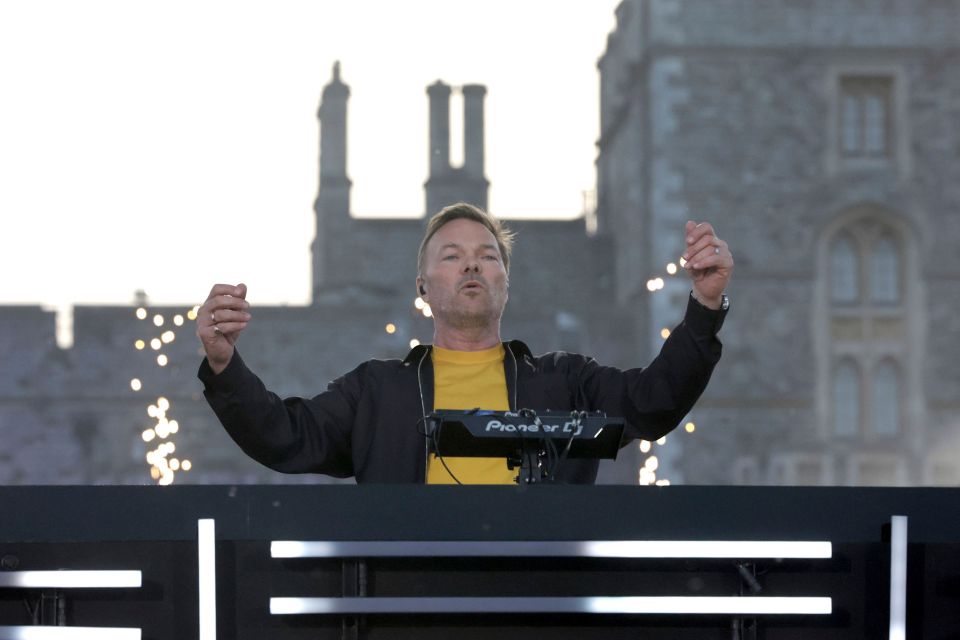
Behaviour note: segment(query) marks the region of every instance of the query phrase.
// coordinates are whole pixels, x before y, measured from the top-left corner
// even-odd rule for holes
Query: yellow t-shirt
[[[490,349],[474,352],[456,351],[433,347],[432,356],[434,375],[434,407],[439,410],[467,410],[477,408],[498,411],[510,410],[503,363],[505,353],[502,344]],[[508,470],[505,458],[443,457],[443,461],[462,484],[513,484],[518,471]],[[455,480],[435,455],[431,453],[428,462],[426,484],[455,484]]]

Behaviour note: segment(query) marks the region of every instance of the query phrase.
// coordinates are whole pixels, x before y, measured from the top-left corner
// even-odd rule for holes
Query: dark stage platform
[[[232,639],[403,638],[671,638],[856,639],[890,637],[891,601],[896,622],[898,597],[906,596],[906,639],[960,638],[960,489],[712,487],[596,487],[543,485],[522,487],[319,486],[38,487],[0,487],[0,640],[26,638],[24,627],[41,626],[59,633],[56,638]],[[904,566],[907,582],[897,583]]]

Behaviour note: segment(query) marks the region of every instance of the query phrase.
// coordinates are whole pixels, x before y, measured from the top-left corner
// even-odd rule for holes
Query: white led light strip
[[[142,586],[142,572],[137,570],[63,570],[61,571],[20,571],[0,572],[0,587],[25,588],[137,588]]]
[[[141,629],[137,628],[89,627],[23,626],[0,626],[0,640],[141,640]]]
[[[287,597],[270,599],[270,612],[274,615],[323,614],[414,614],[437,613],[569,613],[592,614],[709,614],[754,615],[780,614],[793,615],[827,615],[832,613],[832,599],[828,597],[629,597],[443,597],[307,598]]]
[[[215,542],[215,521],[211,519],[199,519],[198,524],[198,576],[199,606],[199,640],[216,640],[216,565]]]
[[[828,559],[832,557],[832,544],[827,541],[755,541],[638,540],[634,541],[375,541],[369,542],[345,541],[272,541],[271,556],[275,558],[399,557],[574,557],[597,558],[692,558],[747,559],[776,558]]]
[[[905,640],[906,636],[907,563],[908,521],[907,516],[891,516],[891,552],[889,640]]]

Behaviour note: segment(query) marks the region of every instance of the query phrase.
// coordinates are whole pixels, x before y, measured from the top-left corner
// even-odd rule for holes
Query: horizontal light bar
[[[138,570],[64,570],[60,571],[16,571],[0,572],[0,588],[6,587],[11,588],[137,588],[142,586],[142,573]]]
[[[370,614],[556,613],[593,614],[715,614],[748,615],[782,614],[826,615],[832,613],[832,599],[827,597],[628,597],[358,597],[314,598],[276,597],[270,599],[270,612],[274,615],[323,614],[357,615]]]
[[[630,540],[624,541],[272,541],[270,554],[275,558],[414,557],[573,557],[596,558],[728,558],[743,559],[774,558],[778,559],[791,558],[818,559],[832,557],[832,543],[825,541],[695,541]]]
[[[141,640],[141,628],[80,627],[30,626],[0,626],[0,640]]]

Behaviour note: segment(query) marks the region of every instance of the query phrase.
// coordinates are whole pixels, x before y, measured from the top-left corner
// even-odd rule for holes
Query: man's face
[[[466,329],[480,328],[499,321],[507,300],[507,276],[495,237],[484,225],[469,219],[456,219],[442,226],[431,238],[426,247],[423,273],[417,284],[427,291],[423,297],[429,304],[436,319],[455,328]]]

